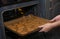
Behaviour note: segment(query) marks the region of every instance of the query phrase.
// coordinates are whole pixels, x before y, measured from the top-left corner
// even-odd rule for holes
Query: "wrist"
[[[60,26],[60,21],[56,21],[58,22],[54,22],[53,25],[54,27],[59,26]]]

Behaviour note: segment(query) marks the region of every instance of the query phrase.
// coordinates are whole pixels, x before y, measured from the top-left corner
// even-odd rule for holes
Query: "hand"
[[[60,21],[60,15],[57,16],[51,20],[49,21],[52,22]]]
[[[39,26],[39,28],[43,28],[38,32],[47,32],[51,30],[53,27],[54,29],[55,24],[54,26],[52,23],[49,23]]]
[[[58,21],[51,23],[47,23],[43,25],[39,26],[39,28],[43,28],[38,32],[47,32],[56,27],[60,26],[60,21]]]
[[[51,29],[60,25],[60,15],[57,16],[51,20],[50,19],[50,23],[45,24],[38,27],[41,28],[42,26],[42,29],[38,32],[47,32],[51,30]]]

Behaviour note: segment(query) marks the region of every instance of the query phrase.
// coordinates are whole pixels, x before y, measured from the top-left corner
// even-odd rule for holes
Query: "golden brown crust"
[[[4,23],[5,27],[6,27],[14,32],[17,32],[15,33],[19,34],[23,36],[29,34],[31,32],[36,30],[37,28],[38,30],[38,26],[42,25],[48,22],[48,20],[46,19],[40,18],[36,16],[32,15],[27,15],[29,16],[24,16],[20,18],[10,21]]]

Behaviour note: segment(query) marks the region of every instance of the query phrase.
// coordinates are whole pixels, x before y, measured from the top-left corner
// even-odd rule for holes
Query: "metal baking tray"
[[[5,27],[15,33],[21,36],[24,36],[34,32],[39,30],[39,27],[38,26],[42,25],[48,22],[48,20],[46,19],[41,18],[30,14],[31,15],[21,17],[10,21],[4,22]]]

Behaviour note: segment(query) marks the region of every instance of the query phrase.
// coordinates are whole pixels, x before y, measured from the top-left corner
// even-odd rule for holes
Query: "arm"
[[[44,27],[38,32],[47,32],[54,28],[59,26],[60,24],[60,15],[57,16],[50,21],[50,23],[47,23],[43,25],[39,26],[39,28]]]

